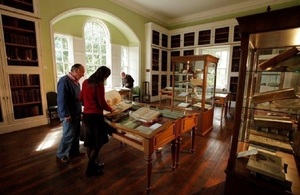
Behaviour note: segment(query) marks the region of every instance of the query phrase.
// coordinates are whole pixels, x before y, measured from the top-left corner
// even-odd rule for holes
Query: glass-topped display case
[[[171,58],[173,74],[172,77],[172,94],[171,107],[177,107],[188,110],[196,110],[200,112],[198,122],[198,128],[197,128],[201,135],[204,135],[212,129],[212,125],[214,108],[215,91],[216,77],[216,72],[217,64],[219,59],[211,55],[192,55],[190,56],[180,56]]]
[[[241,35],[241,58],[237,98],[235,112],[234,125],[231,150],[226,172],[226,176],[225,194],[300,194],[300,185],[298,167],[300,152],[299,140],[300,126],[300,52],[300,6],[259,14],[237,18]]]

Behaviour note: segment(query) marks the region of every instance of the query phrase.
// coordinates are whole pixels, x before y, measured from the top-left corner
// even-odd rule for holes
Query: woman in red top
[[[80,100],[82,101],[84,108],[83,112],[82,123],[84,131],[84,145],[87,149],[87,153],[89,160],[88,165],[86,171],[86,175],[89,176],[100,175],[104,173],[103,168],[104,164],[99,162],[99,154],[101,147],[109,141],[107,134],[117,131],[107,123],[104,119],[103,110],[113,112],[114,110],[106,103],[105,96],[104,81],[110,76],[111,72],[109,68],[105,66],[101,66],[91,76],[82,83],[82,90],[80,96]]]

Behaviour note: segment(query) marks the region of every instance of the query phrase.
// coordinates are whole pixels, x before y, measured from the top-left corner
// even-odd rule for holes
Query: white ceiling
[[[266,9],[268,5],[274,5],[288,2],[293,0],[110,0],[133,11],[143,15],[147,17],[154,18],[168,25],[172,25],[189,22],[205,20],[213,17],[217,17],[260,8],[264,8]]]

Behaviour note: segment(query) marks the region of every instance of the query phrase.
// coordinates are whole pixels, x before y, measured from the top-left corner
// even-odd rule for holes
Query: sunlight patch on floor
[[[36,151],[39,151],[49,148],[55,144],[57,140],[57,138],[61,133],[61,127],[57,128],[55,128],[50,130],[50,134],[49,132],[41,143],[37,148]]]

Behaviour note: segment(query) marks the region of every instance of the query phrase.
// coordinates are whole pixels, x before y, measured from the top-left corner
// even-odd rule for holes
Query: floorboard
[[[73,160],[69,165],[65,166],[58,164],[55,159],[56,152],[61,135],[61,125],[59,121],[54,121],[52,124],[25,130],[0,135],[0,146],[1,150],[0,157],[0,194],[123,194],[128,195],[145,194],[146,182],[146,163],[142,152],[111,138],[109,143],[104,146],[101,151],[102,162],[105,162],[105,174],[101,176],[89,178],[85,176],[85,170],[87,163],[87,157]],[[231,117],[224,118],[220,125],[220,113],[221,109],[217,107],[215,110],[214,126],[213,130],[204,136],[196,134],[194,153],[190,153],[191,141],[189,133],[183,135],[181,145],[179,166],[173,173],[171,170],[171,150],[170,145],[165,145],[160,153],[153,154],[152,187],[150,194],[195,195],[222,195],[224,192],[225,170],[229,154],[231,135],[233,120]],[[85,152],[85,148],[81,145],[82,152]]]

